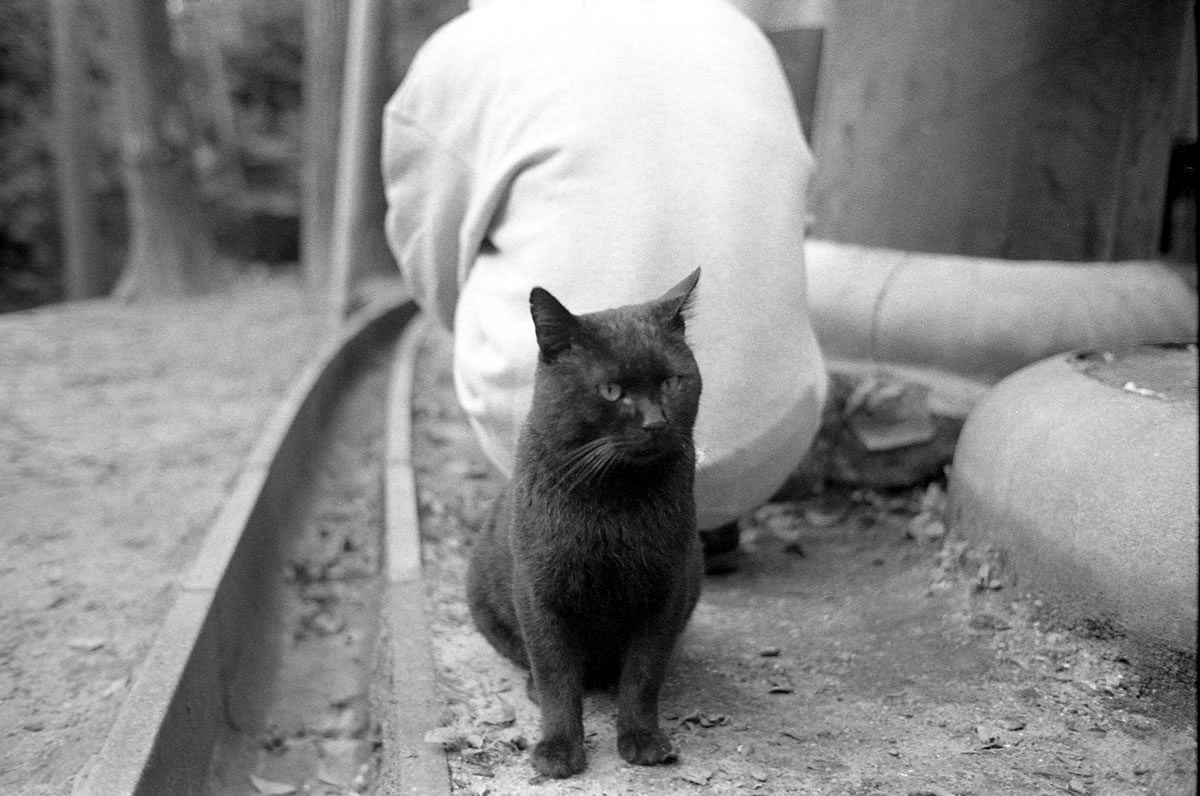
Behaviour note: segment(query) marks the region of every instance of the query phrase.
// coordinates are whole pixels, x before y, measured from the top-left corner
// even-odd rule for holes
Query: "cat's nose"
[[[651,430],[659,428],[666,424],[666,419],[660,406],[650,401],[644,401],[640,407],[641,421],[641,425],[643,429]]]

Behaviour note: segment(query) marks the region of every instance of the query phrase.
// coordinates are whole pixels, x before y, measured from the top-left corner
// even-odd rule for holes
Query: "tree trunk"
[[[104,295],[112,286],[99,240],[89,174],[94,148],[87,121],[85,87],[85,72],[79,37],[81,0],[54,0],[51,4],[52,37],[54,66],[55,152],[59,214],[65,295],[72,300]]]
[[[106,5],[110,15],[121,120],[124,169],[130,224],[130,245],[125,270],[116,294],[123,299],[178,296],[213,290],[224,282],[224,272],[218,268],[212,237],[201,207],[193,163],[191,122],[184,99],[181,68],[171,48],[169,27],[163,0],[110,0]]]
[[[304,116],[301,187],[302,194],[301,237],[301,256],[305,281],[314,292],[326,292],[330,284],[330,258],[338,153],[338,135],[349,12],[349,0],[306,0],[304,10],[305,43],[303,81],[303,108]]]

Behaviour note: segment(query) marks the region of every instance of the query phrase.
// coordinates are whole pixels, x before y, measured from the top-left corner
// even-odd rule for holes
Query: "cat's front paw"
[[[548,738],[535,745],[531,755],[533,768],[539,773],[550,778],[566,778],[583,771],[586,766],[586,754],[582,744],[565,738]]]
[[[618,738],[618,750],[622,758],[630,763],[641,765],[653,765],[673,761],[678,758],[678,750],[668,735],[660,729],[652,730],[635,730],[620,734]]]

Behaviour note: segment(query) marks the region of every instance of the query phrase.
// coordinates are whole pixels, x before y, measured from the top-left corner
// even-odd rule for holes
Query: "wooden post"
[[[329,319],[334,328],[340,326],[351,306],[351,282],[356,262],[363,252],[362,242],[372,201],[366,192],[380,180],[378,135],[381,122],[378,104],[380,72],[383,68],[384,8],[382,0],[352,0],[346,54],[337,175],[334,206],[334,220],[330,257]],[[380,231],[382,235],[382,219],[378,219]]]
[[[330,258],[339,149],[338,140],[349,11],[349,0],[306,0],[304,7],[305,47],[303,61],[303,129],[301,169],[301,239],[300,252],[305,283],[314,295],[328,291],[330,284]]]
[[[818,167],[813,188],[815,235],[842,242],[908,250],[1018,259],[1109,260],[1155,257],[1174,120],[1182,38],[1193,0],[1013,0],[924,0],[909,2],[834,0],[825,43],[815,137]]]
[[[94,148],[86,113],[86,78],[79,37],[81,0],[54,0],[50,3],[54,70],[53,87],[55,118],[54,145],[65,297],[74,300],[104,295],[113,285],[99,241],[95,209],[89,175]]]

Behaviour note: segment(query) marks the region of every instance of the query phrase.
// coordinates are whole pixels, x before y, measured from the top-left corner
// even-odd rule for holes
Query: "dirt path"
[[[800,504],[770,505],[745,526],[742,567],[733,575],[706,578],[704,595],[681,647],[664,695],[663,717],[682,750],[678,764],[652,768],[629,767],[616,756],[612,697],[597,694],[585,703],[589,769],[577,778],[556,783],[535,777],[523,750],[538,737],[537,712],[524,696],[525,674],[501,659],[473,629],[461,594],[470,542],[500,481],[487,466],[453,400],[445,338],[427,342],[418,373],[415,448],[438,669],[447,702],[445,727],[433,734],[449,748],[455,792],[478,794],[586,793],[595,794],[755,793],[786,794],[1193,794],[1196,766],[1194,690],[1155,694],[1112,643],[1051,629],[1038,620],[1038,603],[990,581],[986,562],[953,541],[915,542],[907,531],[916,512],[941,505],[937,491],[885,496],[868,493],[840,495],[846,514],[831,525]]]
[[[0,316],[0,593],[0,792],[7,794],[62,794],[101,744],[172,600],[174,576],[187,566],[261,428],[316,345],[320,328],[294,279],[264,277],[246,281],[230,294],[182,302],[130,305],[98,300]]]

